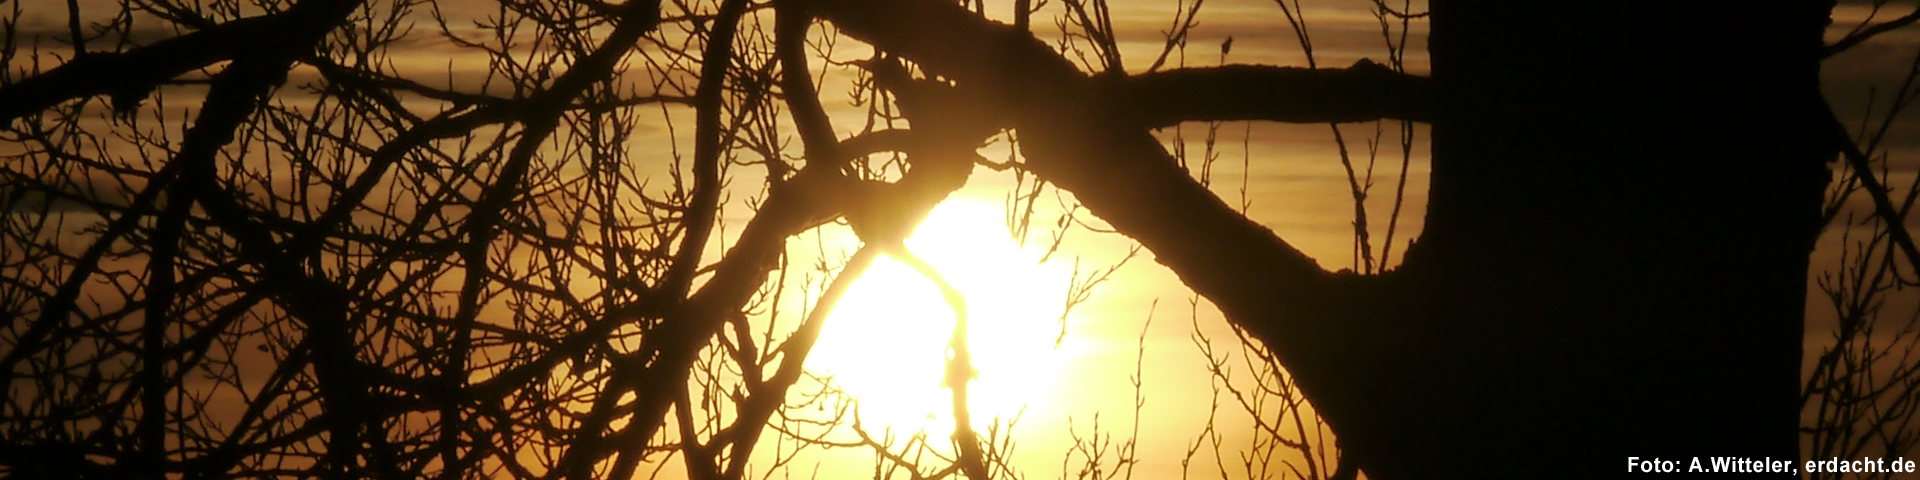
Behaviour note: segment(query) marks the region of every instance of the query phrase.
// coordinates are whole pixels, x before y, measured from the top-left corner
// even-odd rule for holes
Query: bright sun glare
[[[939,270],[944,277],[965,295],[969,312],[969,341],[977,376],[968,386],[974,427],[981,428],[996,417],[1009,418],[1025,409],[1028,416],[1035,415],[1050,395],[1064,361],[1064,352],[1053,347],[1070,273],[1053,262],[1037,264],[1040,252],[1019,248],[1007,233],[1000,206],[956,198],[939,205],[906,243],[915,254]],[[890,425],[896,431],[926,428],[929,433],[951,432],[951,394],[942,384],[947,345],[955,318],[935,285],[901,262],[883,256],[849,289],[828,322],[807,366],[814,372],[829,375],[860,402],[861,417],[871,430]]]

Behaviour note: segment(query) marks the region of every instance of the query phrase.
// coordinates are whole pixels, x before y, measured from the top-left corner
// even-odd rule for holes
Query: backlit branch
[[[1920,272],[1920,248],[1916,247],[1905,221],[1906,211],[1894,205],[1888,189],[1875,174],[1871,159],[1852,141],[1843,125],[1836,118],[1829,115],[1833,129],[1832,137],[1849,165],[1854,178],[1868,195],[1874,206],[1874,214],[1885,221],[1890,239],[1908,261],[1909,268],[1915,272]],[[1911,283],[1915,282],[1901,277],[1902,282]]]
[[[1430,79],[1396,72],[1364,59],[1345,69],[1317,69],[1247,65],[1180,69],[1137,75],[1122,81],[1118,101],[1131,104],[1144,125],[1154,127],[1170,126],[1185,121],[1261,120],[1292,123],[1355,122],[1389,119],[1425,121],[1431,120]]]
[[[817,0],[817,11],[847,34],[916,62],[928,72],[986,92],[1017,109],[1012,115],[1030,171],[1068,191],[1094,213],[1150,250],[1191,288],[1216,303],[1229,321],[1248,329],[1291,366],[1307,392],[1324,391],[1313,387],[1351,373],[1350,365],[1340,365],[1341,352],[1364,352],[1378,345],[1357,333],[1377,330],[1350,322],[1393,322],[1396,305],[1382,301],[1383,278],[1331,274],[1263,226],[1246,218],[1188,175],[1131,113],[1123,87],[1086,75],[1041,42],[1014,28],[984,20],[948,3],[935,0]],[[1340,411],[1326,411],[1329,424],[1341,425]]]
[[[929,72],[986,90],[1021,107],[1014,117],[1031,170],[1072,192],[1096,214],[1145,245],[1196,290],[1216,300],[1264,297],[1260,295],[1223,295],[1229,292],[1250,289],[1301,292],[1328,288],[1324,271],[1311,259],[1229,207],[1184,173],[1138,122],[1130,123],[1114,113],[1127,111],[1119,91],[1083,74],[1041,42],[1008,26],[987,21],[949,4],[933,1],[820,0],[815,8],[848,34],[913,60]],[[1221,305],[1238,321],[1277,317],[1262,305]],[[1334,295],[1305,295],[1306,299],[1331,299]]]
[[[91,52],[45,72],[0,89],[0,123],[38,112],[71,99],[104,94],[110,94],[117,109],[128,111],[161,83],[272,43],[272,39],[303,28],[333,27],[332,20],[316,14],[313,8],[292,8],[284,12],[242,19],[224,23],[125,52]]]
[[[1878,35],[1913,24],[1920,21],[1920,8],[1916,8],[1915,11],[1901,17],[1878,24],[1862,24],[1844,37],[1823,49],[1822,57],[1829,57],[1848,50]]]

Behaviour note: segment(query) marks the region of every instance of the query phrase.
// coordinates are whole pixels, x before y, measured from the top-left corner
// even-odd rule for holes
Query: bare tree
[[[0,408],[0,465],[16,476],[632,478],[647,463],[677,462],[689,478],[769,477],[802,449],[857,447],[875,453],[875,477],[1012,477],[1010,423],[970,419],[965,297],[902,241],[981,165],[1020,172],[1009,220],[1022,237],[1042,189],[1061,188],[1219,307],[1266,365],[1280,402],[1310,399],[1341,445],[1337,464],[1315,455],[1311,476],[1467,476],[1491,457],[1520,458],[1515,471],[1562,462],[1595,476],[1628,455],[1668,455],[1701,443],[1729,455],[1791,457],[1806,259],[1819,225],[1825,160],[1839,149],[1816,89],[1826,4],[1757,9],[1697,2],[1649,18],[1623,7],[1435,4],[1431,14],[1379,3],[1388,61],[1319,69],[1298,3],[1280,4],[1310,59],[1307,68],[1230,64],[1168,67],[1201,3],[1183,4],[1159,58],[1144,72],[1129,72],[1105,1],[1014,2],[1011,24],[992,21],[984,2],[830,0],[693,2],[314,0],[276,2],[125,0],[115,4],[10,5],[0,87],[6,240],[0,243],[7,399]],[[1206,179],[1150,132],[1186,122],[1267,121],[1333,125],[1384,120],[1398,126],[1402,168],[1384,239],[1375,247],[1366,209],[1374,172],[1342,150],[1355,210],[1355,271],[1330,272],[1213,194]],[[948,440],[867,428],[845,394],[803,368],[828,315],[849,284],[882,255],[903,261],[940,286],[957,319],[946,372],[956,426]],[[1433,199],[1418,244],[1391,255],[1416,121],[1433,124]],[[851,231],[863,245],[845,259],[807,257],[787,248],[793,237]],[[1433,77],[1405,73],[1406,20],[1431,18]],[[1087,464],[1129,466],[1138,453],[1095,432],[1084,440]],[[1702,60],[1693,49],[1750,30],[1777,33]],[[1902,218],[1886,189],[1857,174],[1882,220]],[[992,162],[977,152],[990,138],[1018,143],[1018,155]],[[421,52],[486,59],[424,72]],[[1887,244],[1915,253],[1901,222],[1885,220]],[[829,93],[851,92],[855,115],[829,115]],[[1056,12],[1058,43],[1029,17]],[[1761,100],[1712,88],[1740,80]],[[1872,292],[1880,284],[1854,282],[1836,291]]]
[[[1869,95],[1857,124],[1844,127],[1836,107],[1831,131],[1839,141],[1842,158],[1824,208],[1830,236],[1836,236],[1841,248],[1831,256],[1837,266],[1815,278],[1835,322],[1828,328],[1815,330],[1812,340],[1823,346],[1810,363],[1801,398],[1807,459],[1815,460],[1867,457],[1910,458],[1920,453],[1920,375],[1920,313],[1913,304],[1914,266],[1907,217],[1917,190],[1916,183],[1898,187],[1890,183],[1896,163],[1890,148],[1893,132],[1914,98],[1920,73],[1920,56],[1916,56],[1892,86],[1890,96]],[[1920,14],[1909,14],[1890,20],[1877,19],[1888,2],[1872,2],[1870,13],[1827,47],[1823,54],[1828,60],[1885,33],[1911,25]],[[1892,472],[1839,473],[1819,472],[1813,478],[1892,478]],[[1849,99],[1830,99],[1837,105]]]

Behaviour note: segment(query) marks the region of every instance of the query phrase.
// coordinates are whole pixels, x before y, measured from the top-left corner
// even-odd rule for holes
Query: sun
[[[1057,265],[1038,263],[1040,252],[1021,248],[1008,236],[1000,205],[955,198],[938,205],[906,244],[915,254],[939,270],[946,279],[965,295],[969,312],[969,341],[977,376],[969,385],[969,406],[976,429],[995,419],[1034,414],[1045,406],[1065,362],[1065,353],[1055,347],[1060,315],[1071,273]],[[829,319],[807,364],[809,371],[830,375],[845,391],[858,399],[863,423],[908,431],[951,432],[951,394],[942,384],[948,344],[955,318],[936,286],[905,264],[883,256],[849,289]]]

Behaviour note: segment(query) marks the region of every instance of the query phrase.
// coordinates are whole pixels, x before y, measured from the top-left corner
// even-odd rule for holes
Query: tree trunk
[[[1425,231],[1389,289],[1406,302],[1403,316],[1381,327],[1405,330],[1361,354],[1391,358],[1365,381],[1333,380],[1352,389],[1316,403],[1340,419],[1340,436],[1373,478],[1536,475],[1619,475],[1628,457],[1678,459],[1719,455],[1796,459],[1797,396],[1807,267],[1832,150],[1823,142],[1817,82],[1820,36],[1830,5],[1801,1],[1788,8],[1713,1],[1647,9],[1603,2],[1555,7],[1532,2],[1434,2],[1431,44],[1435,98],[1432,187]],[[1332,367],[1314,375],[1353,375]]]
[[[919,63],[926,71],[991,92],[1019,131],[1030,170],[1074,194],[1089,210],[1147,247],[1188,285],[1277,352],[1340,438],[1342,449],[1374,479],[1473,477],[1610,477],[1624,474],[1628,457],[1669,460],[1729,456],[1791,460],[1796,456],[1797,395],[1806,274],[1829,157],[1817,88],[1819,40],[1831,2],[1774,7],[1727,1],[1664,5],[1640,13],[1616,4],[1544,5],[1531,2],[1433,2],[1432,59],[1433,174],[1426,229],[1400,269],[1374,278],[1327,272],[1269,231],[1239,215],[1181,171],[1144,129],[1156,116],[1128,103],[1128,79],[1088,78],[1031,36],[936,0],[814,0],[822,15],[853,36]]]

